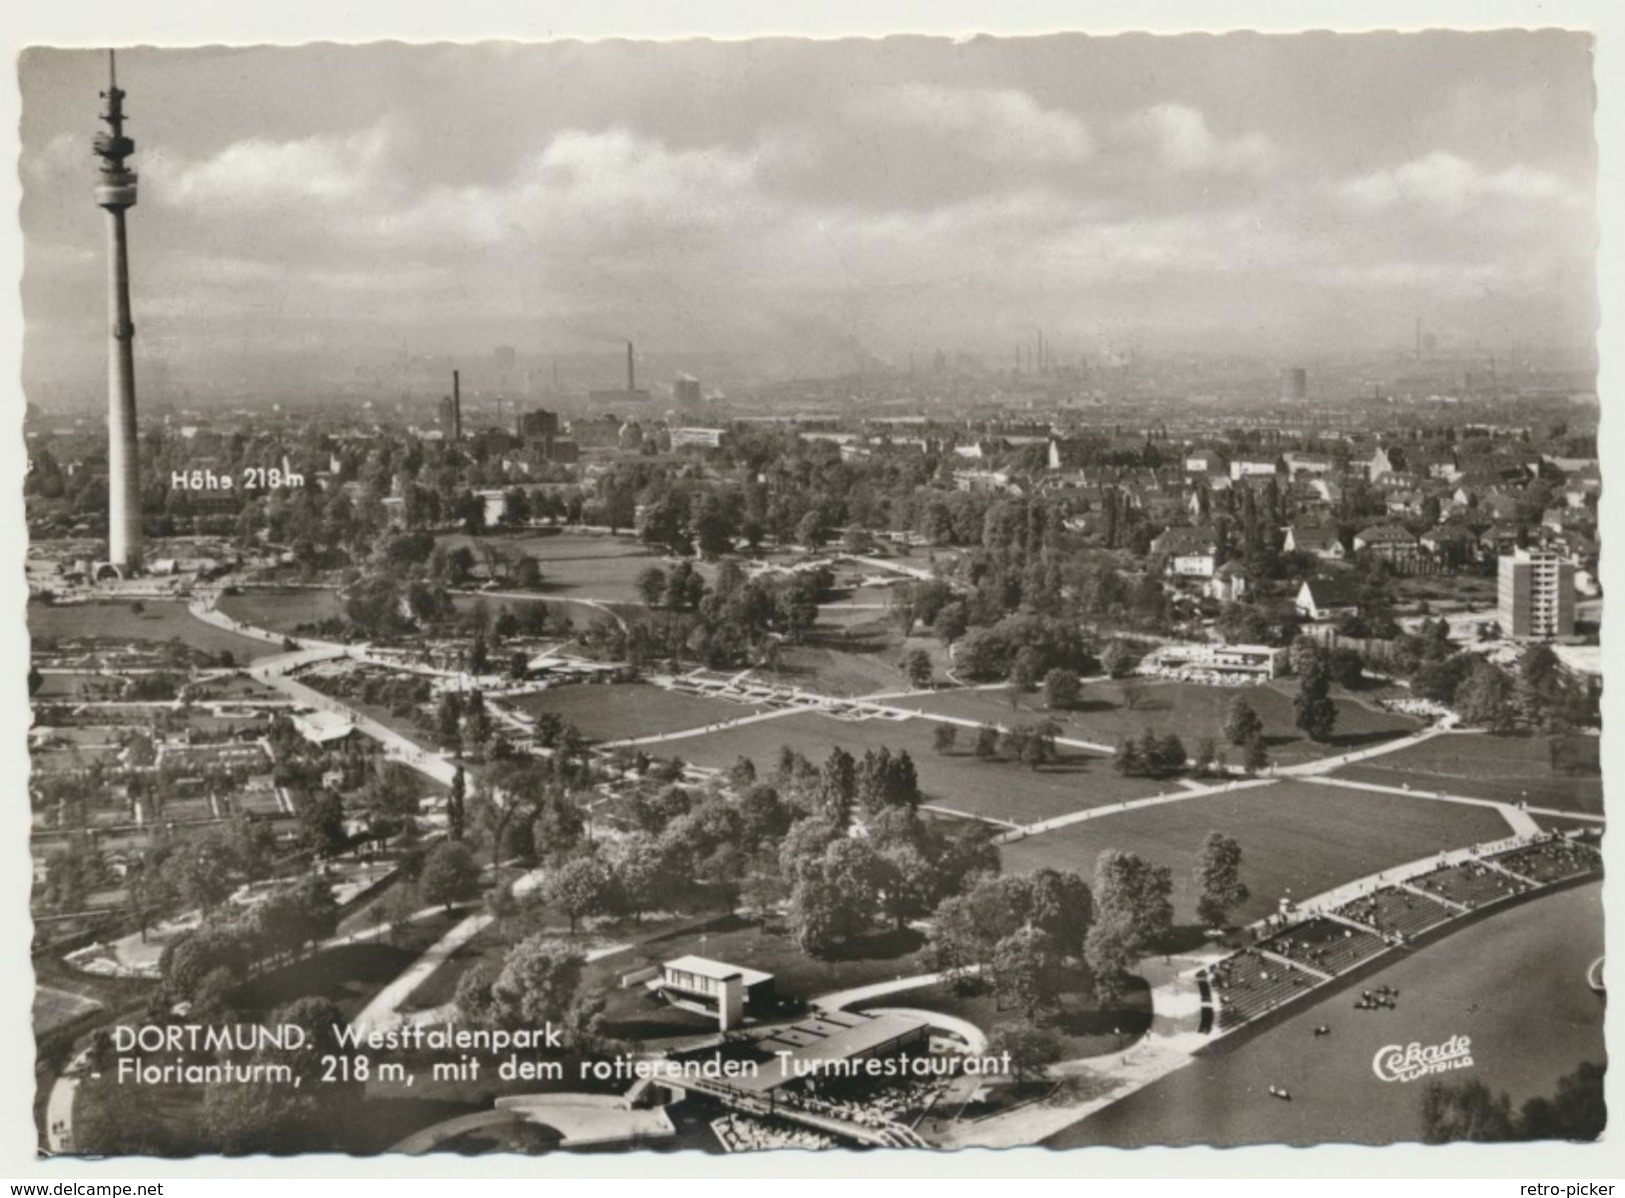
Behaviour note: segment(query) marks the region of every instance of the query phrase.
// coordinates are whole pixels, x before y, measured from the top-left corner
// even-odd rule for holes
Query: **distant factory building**
[[[539,409],[520,415],[518,422],[517,434],[523,442],[547,441],[559,436],[559,421],[557,413],[543,409]]]
[[[678,408],[697,407],[704,403],[699,380],[689,375],[684,374],[673,383],[673,401]]]
[[[461,440],[461,428],[460,379],[459,372],[453,371],[453,393],[440,401],[438,424],[444,440],[455,442]]]
[[[619,405],[648,403],[650,396],[649,391],[636,388],[634,345],[628,341],[626,348],[626,386],[624,390],[590,390],[588,395],[589,407],[600,410],[615,410]]]
[[[670,429],[669,433],[672,449],[693,448],[713,449],[720,448],[726,435],[726,430],[706,427],[676,427]]]

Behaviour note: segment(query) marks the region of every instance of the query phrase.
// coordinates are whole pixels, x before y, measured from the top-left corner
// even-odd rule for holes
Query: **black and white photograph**
[[[1029,35],[422,40],[24,45],[13,62],[20,100],[21,366],[14,417],[25,445],[28,895],[33,1137],[39,1160],[185,1161],[203,1157],[512,1158],[581,1154],[753,1154],[1115,1148],[1593,1143],[1605,1132],[1598,72],[1593,31],[1554,27],[1365,32],[1101,33],[1079,23]]]

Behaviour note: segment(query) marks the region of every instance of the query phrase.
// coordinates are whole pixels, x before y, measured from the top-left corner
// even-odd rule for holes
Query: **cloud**
[[[256,137],[238,141],[199,162],[176,159],[158,147],[149,156],[144,168],[159,201],[185,208],[224,206],[234,209],[251,209],[311,201],[354,201],[381,185],[396,140],[387,121],[373,127],[345,135],[325,134],[281,142]]]
[[[601,132],[563,131],[521,162],[513,177],[501,184],[432,188],[404,207],[366,218],[368,232],[384,239],[408,241],[430,237],[447,237],[493,247],[512,237],[539,238],[553,244],[609,239],[620,240],[721,228],[763,203],[755,193],[755,156],[726,148],[673,149],[657,140],[616,128]]]
[[[1253,133],[1226,140],[1215,135],[1209,127],[1205,116],[1199,110],[1173,102],[1158,104],[1123,121],[1119,128],[1125,140],[1147,143],[1154,147],[1163,166],[1177,172],[1253,172],[1268,168],[1277,160],[1273,143],[1263,134]]]
[[[1094,154],[1094,143],[1084,122],[1072,114],[1040,106],[1027,92],[1011,88],[953,88],[930,83],[912,82],[868,90],[848,101],[844,109],[849,117],[863,124],[895,127],[915,134],[952,141],[966,153],[989,163],[1034,162],[1073,163],[1088,161]]]
[[[1358,208],[1383,209],[1401,205],[1429,207],[1447,213],[1457,213],[1486,200],[1579,207],[1588,201],[1580,191],[1551,172],[1520,164],[1489,172],[1450,152],[1439,150],[1396,167],[1382,169],[1343,182],[1334,189],[1344,201]]]

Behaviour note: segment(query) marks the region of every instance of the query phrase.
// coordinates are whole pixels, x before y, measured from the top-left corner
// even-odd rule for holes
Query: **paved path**
[[[1389,794],[1410,798],[1491,808],[1500,813],[1513,832],[1520,836],[1538,836],[1542,830],[1532,816],[1537,814],[1582,820],[1601,824],[1606,822],[1605,817],[1584,815],[1544,808],[1521,808],[1512,804],[1438,791],[1387,785],[1341,778],[1309,777],[1302,780],[1321,785]]]
[[[1280,776],[1309,777],[1328,773],[1338,768],[1407,749],[1446,733],[1458,730],[1459,717],[1451,712],[1436,723],[1407,736],[1388,741],[1346,754],[1278,768],[1275,773]]]
[[[1190,789],[1184,788],[1150,797],[1124,801],[1095,808],[1072,812],[1021,828],[1021,836],[1036,835],[1078,823],[1141,809],[1172,803],[1189,801],[1209,796],[1272,785],[1276,782],[1276,778],[1255,778]]]
[[[494,916],[479,911],[458,922],[390,983],[377,993],[372,1000],[350,1023],[361,1033],[386,1030],[399,1022],[398,1009],[450,956],[465,945],[494,921]]]
[[[923,988],[940,982],[944,975],[939,972],[910,976],[829,993],[809,999],[811,1006],[832,1010],[842,1010],[854,1004],[910,990]]]

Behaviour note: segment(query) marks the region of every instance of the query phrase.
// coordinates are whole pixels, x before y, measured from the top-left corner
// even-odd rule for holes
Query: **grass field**
[[[659,746],[662,755],[674,755],[699,765],[727,768],[741,755],[751,758],[763,771],[772,769],[781,745],[788,745],[820,764],[837,744],[860,759],[867,749],[907,750],[914,759],[926,803],[1025,825],[1071,811],[1157,794],[1168,787],[1146,779],[1120,777],[1104,757],[1070,751],[1055,765],[1036,772],[1013,762],[981,762],[964,745],[950,757],[936,753],[932,743],[932,723],[928,720],[847,722],[816,714],[800,713],[697,737],[672,741]]]
[[[615,602],[642,602],[634,582],[639,574],[653,564],[668,569],[660,554],[632,538],[578,533],[563,533],[555,535],[489,536],[478,541],[510,551],[517,550],[537,559],[543,577],[538,595],[548,597],[573,597]],[[475,543],[463,533],[437,537],[437,543],[451,548]],[[714,567],[696,563],[696,567],[710,582],[714,577]]]
[[[1036,1013],[1035,1022],[1056,1035],[1062,1044],[1061,1060],[1081,1059],[1124,1050],[1140,1038],[1151,1025],[1152,1005],[1149,986],[1139,977],[1132,978],[1121,1000],[1109,1006],[1101,1006],[1088,971],[1074,963],[1061,969],[1056,983],[1061,997],[1056,1007]],[[968,995],[956,994],[950,986],[938,984],[888,995],[854,1005],[856,1010],[896,1007],[934,1011],[966,1019],[987,1033],[1024,1021],[1024,1012],[1008,1001],[1001,1007],[998,995],[989,987]]]
[[[762,706],[681,694],[650,685],[633,683],[616,685],[594,684],[568,685],[502,702],[534,715],[553,711],[575,723],[585,737],[593,741],[614,740],[672,732],[743,717],[765,710]]]
[[[230,652],[239,663],[280,651],[274,644],[237,635],[193,617],[183,602],[164,600],[143,600],[144,611],[138,615],[125,602],[101,602],[59,605],[27,604],[28,630],[32,638],[105,638],[118,641],[164,642],[177,638],[191,647],[212,654]]]
[[[1237,838],[1243,850],[1242,878],[1252,895],[1231,917],[1242,924],[1272,912],[1285,892],[1304,899],[1339,884],[1450,848],[1508,836],[1507,825],[1493,810],[1285,781],[1273,785],[1152,807],[1083,822],[1014,842],[1001,850],[1006,872],[1026,872],[1042,866],[1075,870],[1091,878],[1099,852],[1110,849],[1128,850],[1173,870],[1176,921],[1194,923],[1196,894],[1193,875],[1206,834],[1214,829]]]
[[[44,1034],[63,1026],[99,1008],[101,1004],[92,999],[46,986],[37,986],[34,993],[32,1015],[33,1029],[36,1035]]]
[[[1147,726],[1161,733],[1176,732],[1193,752],[1198,740],[1208,735],[1233,759],[1239,760],[1240,750],[1227,746],[1222,730],[1230,704],[1236,695],[1243,695],[1264,722],[1264,735],[1273,761],[1285,765],[1316,759],[1414,731],[1422,725],[1412,717],[1371,709],[1348,697],[1337,697],[1338,719],[1331,741],[1321,746],[1307,740],[1294,724],[1291,684],[1233,688],[1201,686],[1186,682],[1137,682],[1140,696],[1131,710],[1125,699],[1123,682],[1100,682],[1087,685],[1075,710],[1051,712],[1044,705],[1041,693],[1023,695],[1019,708],[1012,709],[1006,689],[960,691],[911,699],[907,705],[964,718],[1006,723],[1013,719],[1054,718],[1066,735],[1098,743],[1114,744],[1123,736],[1139,736]]]
[[[1290,1017],[1253,1036],[1221,1043],[1186,1067],[1054,1137],[1047,1146],[1283,1143],[1297,1145],[1336,1142],[1379,1144],[1417,1140],[1424,1082],[1381,1082],[1371,1064],[1378,1049],[1391,1044],[1439,1044],[1458,1034],[1471,1037],[1473,1066],[1443,1080],[1475,1080],[1510,1094],[1515,1108],[1533,1096],[1554,1094],[1558,1079],[1585,1061],[1604,1061],[1604,1001],[1585,984],[1585,969],[1603,950],[1601,885],[1592,884],[1539,898],[1494,915],[1404,957],[1359,985],[1389,984],[1400,990],[1397,1010],[1353,1011],[1347,989],[1303,1005]],[[1269,1085],[1285,1087],[1293,1101],[1283,1102],[1267,1095]],[[1331,1036],[1313,1036],[1319,1023],[1331,1027]]]
[[[1600,776],[1569,776],[1552,770],[1544,737],[1502,737],[1467,733],[1436,736],[1414,746],[1334,771],[1338,776],[1386,785],[1433,789],[1493,800],[1515,803],[1526,799],[1531,806],[1544,806],[1590,814],[1602,814],[1603,788]]]
[[[235,595],[222,595],[217,602],[217,609],[231,618],[255,627],[283,633],[293,633],[299,626],[342,617],[343,607],[334,590],[297,588],[286,590],[251,589]]]

